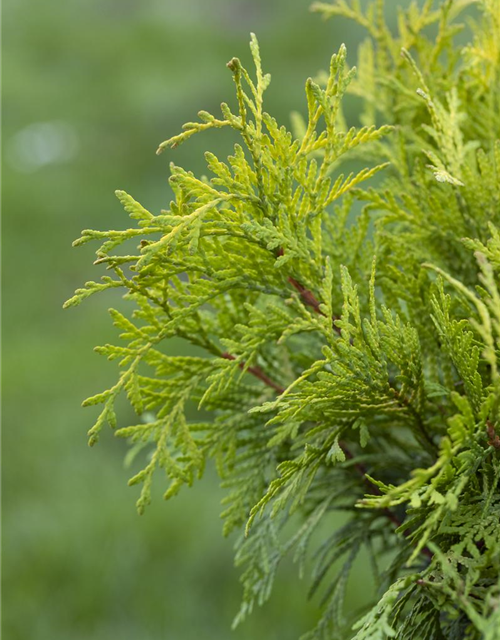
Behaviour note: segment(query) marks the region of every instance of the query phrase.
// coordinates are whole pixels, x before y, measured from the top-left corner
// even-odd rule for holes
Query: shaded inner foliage
[[[129,230],[85,231],[75,245],[100,240],[96,263],[106,265],[111,274],[78,290],[65,306],[74,306],[95,292],[119,287],[136,307],[131,318],[110,310],[125,344],[97,347],[98,352],[120,363],[120,374],[115,386],[84,401],[103,408],[88,437],[94,445],[105,423],[116,429],[115,400],[124,393],[143,422],[118,428],[115,435],[129,439],[145,466],[129,482],[140,485],[139,512],[150,502],[152,478],[164,472],[167,499],[202,476],[207,460],[214,459],[224,490],[224,534],[240,530],[235,562],[242,567],[243,601],[236,623],[269,597],[280,560],[290,554],[302,569],[309,554],[314,557],[311,593],[320,592],[322,614],[306,638],[500,639],[500,426],[499,422],[500,270],[500,0],[454,0],[401,3],[396,34],[385,25],[383,1],[338,0],[332,4],[315,3],[313,9],[327,16],[345,16],[367,28],[367,38],[359,48],[357,69],[347,64],[345,46],[332,56],[328,72],[305,85],[307,116],[295,113],[291,132],[263,110],[263,97],[271,77],[263,72],[256,37],[250,39],[255,71],[251,75],[235,57],[228,63],[236,88],[236,110],[223,103],[220,117],[203,111],[177,135],[161,144],[158,151],[172,149],[203,130],[230,127],[240,139],[226,161],[206,153],[208,176],[199,178],[172,163],[170,183],[175,195],[169,209],[154,215],[122,190],[116,194],[135,224]],[[343,600],[351,566],[363,547],[369,552],[379,592],[373,606],[363,613],[344,611]],[[347,92],[362,99],[363,109],[358,127],[347,128],[341,101]],[[320,541],[313,535],[332,509],[348,513],[347,523]],[[168,356],[168,340],[175,336],[199,347],[199,357]],[[193,399],[200,408],[199,421],[186,419],[185,408]],[[455,40],[466,33],[469,43],[460,47]]]

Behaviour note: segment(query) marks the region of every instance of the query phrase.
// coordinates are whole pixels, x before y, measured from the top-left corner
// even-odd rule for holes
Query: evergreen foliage
[[[143,422],[117,428],[114,434],[130,440],[145,466],[129,482],[140,486],[139,513],[150,503],[153,476],[166,476],[166,499],[202,476],[207,460],[214,459],[224,490],[224,534],[240,530],[235,562],[242,567],[243,603],[235,624],[268,598],[281,560],[290,554],[302,570],[308,557],[314,558],[311,594],[321,592],[322,616],[306,638],[500,640],[500,375],[499,371],[500,325],[500,0],[450,0],[401,3],[396,34],[385,23],[383,1],[338,0],[313,6],[325,16],[345,16],[366,27],[368,36],[359,49],[357,70],[347,64],[345,46],[340,46],[323,78],[306,80],[306,118],[294,113],[292,133],[263,110],[263,98],[271,77],[263,71],[256,37],[250,39],[255,72],[249,73],[235,57],[228,64],[235,83],[237,109],[221,104],[221,117],[203,111],[178,134],[160,145],[158,152],[173,148],[206,129],[228,127],[241,139],[227,161],[206,153],[209,176],[200,178],[172,163],[170,182],[175,197],[169,209],[153,215],[124,191],[116,194],[135,225],[123,231],[84,231],[75,245],[100,240],[96,263],[106,265],[113,275],[85,285],[65,305],[71,307],[96,292],[118,287],[135,306],[131,320],[115,309],[110,313],[125,345],[106,345],[96,350],[121,366],[117,384],[83,403],[103,407],[88,436],[94,445],[105,423],[116,429],[115,400],[123,393]],[[362,547],[370,556],[380,595],[369,611],[344,612],[343,601],[351,567]],[[347,523],[320,541],[314,535],[332,509],[347,513]],[[341,103],[346,93],[363,102],[360,126],[348,128]],[[168,356],[170,338],[179,337],[200,349],[197,357]],[[200,409],[198,420],[187,420],[186,409],[193,400]]]

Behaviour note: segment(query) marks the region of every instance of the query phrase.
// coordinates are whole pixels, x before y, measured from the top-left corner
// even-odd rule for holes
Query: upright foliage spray
[[[106,265],[111,274],[78,290],[65,306],[74,306],[95,292],[121,287],[135,308],[130,318],[110,310],[124,344],[98,347],[97,351],[120,364],[117,384],[83,402],[103,407],[88,436],[94,445],[106,423],[131,442],[145,463],[129,484],[142,487],[137,506],[141,513],[150,501],[152,478],[166,478],[166,499],[202,476],[208,459],[214,460],[224,491],[224,534],[240,529],[235,562],[242,567],[243,601],[236,623],[269,597],[279,562],[289,554],[301,565],[312,555],[312,592],[320,592],[321,616],[306,638],[500,640],[500,0],[449,0],[400,3],[396,34],[385,24],[383,1],[338,0],[312,7],[326,16],[345,16],[365,26],[368,36],[359,48],[357,69],[348,66],[344,45],[333,55],[325,77],[305,82],[306,118],[294,113],[292,133],[263,110],[263,98],[271,77],[263,72],[256,37],[250,43],[255,69],[250,72],[234,57],[228,64],[235,83],[237,109],[222,103],[220,117],[203,111],[177,135],[161,144],[158,152],[170,150],[206,129],[231,128],[239,141],[226,161],[206,152],[209,176],[200,178],[172,163],[170,182],[175,197],[169,209],[154,215],[122,190],[116,194],[134,224],[129,230],[85,231],[75,245],[100,240],[96,263]],[[363,547],[371,558],[379,595],[359,616],[342,607],[350,568]],[[341,101],[347,92],[363,102],[359,127],[347,128]],[[119,395],[124,393],[140,418],[132,426],[118,426],[114,406]],[[169,341],[175,337],[197,347],[197,357],[169,356]],[[325,526],[333,509],[349,515],[335,531]],[[193,402],[201,409],[194,420]]]

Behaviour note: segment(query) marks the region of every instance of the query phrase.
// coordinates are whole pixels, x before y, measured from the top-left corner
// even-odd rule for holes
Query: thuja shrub
[[[500,331],[500,0],[455,0],[400,3],[396,34],[384,22],[383,0],[313,5],[326,16],[346,16],[366,27],[367,37],[358,50],[357,69],[348,65],[344,45],[332,57],[327,74],[305,84],[306,118],[294,114],[292,132],[264,111],[263,99],[271,78],[262,69],[257,39],[250,38],[254,69],[247,71],[236,57],[227,64],[235,82],[237,109],[222,103],[220,116],[200,110],[199,119],[159,146],[168,151],[207,129],[230,128],[238,140],[226,161],[206,152],[208,177],[198,177],[172,163],[170,182],[174,196],[169,209],[153,214],[122,190],[116,194],[133,222],[129,230],[85,231],[75,245],[100,241],[96,262],[112,272],[97,282],[88,282],[65,305],[74,306],[95,292],[119,287],[135,308],[129,319],[115,309],[110,313],[124,343],[97,347],[99,353],[120,364],[117,384],[83,402],[103,407],[88,436],[94,445],[106,423],[131,442],[144,467],[129,483],[142,486],[137,506],[141,513],[150,501],[152,481],[166,482],[165,499],[202,477],[207,461],[214,460],[224,491],[224,534],[239,530],[235,562],[242,566],[243,602],[236,623],[269,597],[278,566],[286,555],[312,569],[312,592],[318,592],[323,612],[307,638],[500,639],[500,388],[499,367]],[[378,591],[373,603],[357,616],[342,607],[350,569],[361,548],[370,555]],[[118,425],[113,404],[124,393],[140,419],[130,426]],[[359,126],[348,128],[342,105],[345,94],[356,95],[362,105]],[[197,357],[169,356],[169,340],[180,339],[197,348]],[[325,520],[334,509],[348,515],[345,524],[326,534]],[[364,168],[347,173],[345,166]]]

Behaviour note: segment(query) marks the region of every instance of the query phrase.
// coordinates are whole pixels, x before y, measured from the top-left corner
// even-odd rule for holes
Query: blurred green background
[[[331,53],[346,41],[352,64],[360,34],[346,21],[323,22],[309,11],[309,0],[44,0],[5,0],[3,6],[3,469],[3,637],[7,640],[120,640],[295,638],[312,626],[318,603],[304,604],[308,583],[298,580],[295,567],[283,567],[271,601],[234,632],[229,629],[241,599],[237,573],[232,564],[232,541],[222,539],[219,516],[221,494],[211,471],[203,482],[166,505],[158,494],[143,518],[135,512],[136,489],[126,488],[129,473],[122,463],[127,446],[106,433],[97,447],[88,449],[85,436],[94,416],[91,409],[80,409],[80,400],[113,384],[117,368],[92,352],[93,346],[117,339],[105,309],[118,301],[96,296],[81,307],[63,312],[61,305],[84,281],[101,275],[92,264],[94,247],[70,248],[82,228],[124,228],[128,221],[113,192],[123,188],[153,211],[169,205],[168,162],[202,172],[204,149],[224,155],[235,139],[225,131],[198,136],[180,148],[156,157],[156,144],[175,133],[202,108],[216,113],[223,99],[234,105],[232,78],[224,64],[235,54],[249,64],[249,31],[258,33],[265,70],[273,74],[265,109],[287,125],[291,109],[305,110],[304,79],[327,67]],[[351,587],[352,605],[365,584]]]

